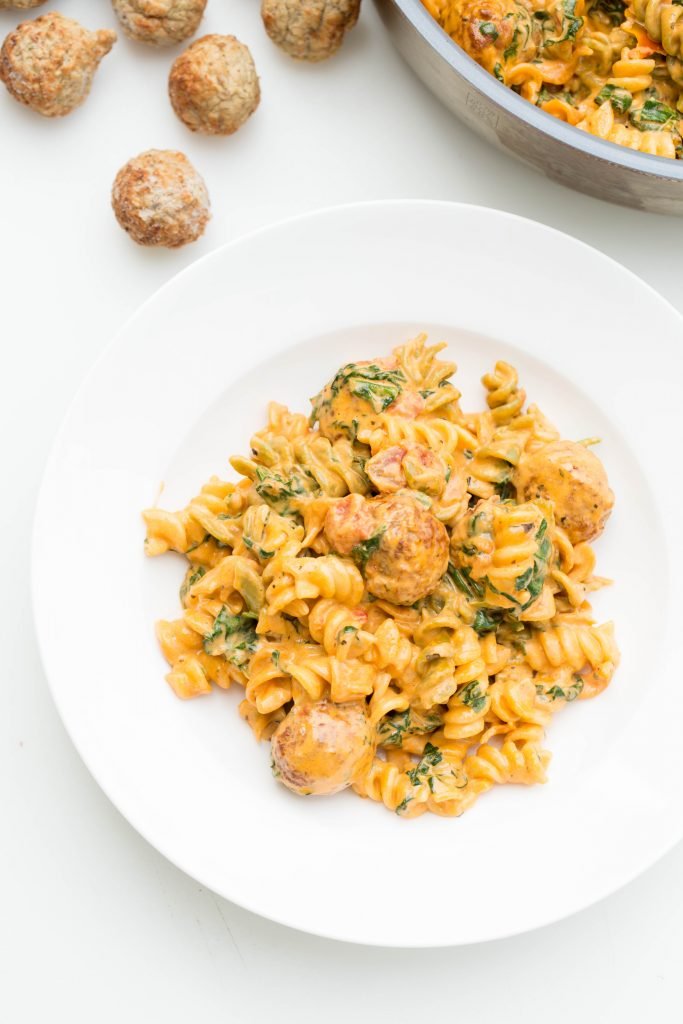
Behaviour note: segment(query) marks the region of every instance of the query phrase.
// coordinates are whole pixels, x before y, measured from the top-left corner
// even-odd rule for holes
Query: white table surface
[[[235,137],[223,140],[193,137],[174,117],[164,92],[171,52],[151,52],[122,38],[103,64],[87,105],[66,120],[47,122],[16,104],[0,88],[0,434],[5,582],[0,594],[2,653],[0,730],[0,1019],[9,1024],[38,1021],[109,1022],[319,1021],[436,1019],[478,1021],[628,1022],[680,1014],[680,970],[683,947],[683,847],[678,847],[629,888],[567,921],[522,937],[469,948],[417,952],[359,948],[305,936],[256,917],[211,894],[165,861],[136,834],[101,793],[70,744],[52,703],[36,650],[29,594],[29,547],[34,500],[52,437],[81,379],[118,327],[157,287],[196,258],[242,233],[315,207],[365,199],[415,197],[461,200],[519,213],[567,231],[622,261],[683,310],[680,221],[609,206],[553,185],[479,141],[440,107],[395,54],[369,1],[340,55],[321,66],[299,66],[275,50],[261,28],[257,0],[209,0],[204,31],[232,32],[251,47],[262,80],[262,107]],[[207,179],[214,217],[202,241],[179,252],[138,250],[118,228],[109,209],[110,182],[125,159],[150,147],[184,149]],[[94,28],[116,25],[107,0],[63,0],[59,9]],[[557,267],[558,316],[564,303],[582,301],[572,293],[572,267]],[[102,581],[84,575],[84,600],[95,600]],[[0,13],[0,34],[12,29],[20,15]],[[78,649],[78,608],[73,608],[74,647]],[[74,551],[74,573],[83,569]]]

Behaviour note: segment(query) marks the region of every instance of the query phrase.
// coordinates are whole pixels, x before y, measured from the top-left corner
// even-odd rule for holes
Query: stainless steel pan
[[[500,83],[473,60],[442,30],[418,0],[375,0],[380,14],[398,50],[420,78],[445,105],[478,134],[553,180],[596,197],[651,212],[683,215],[683,160],[671,160],[637,152],[602,140],[570,126],[537,108]]]

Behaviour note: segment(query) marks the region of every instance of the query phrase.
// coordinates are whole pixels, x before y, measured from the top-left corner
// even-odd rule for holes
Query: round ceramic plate
[[[487,209],[442,203],[395,202],[336,208],[274,226],[214,252],[178,276],[146,303],[99,360],[73,403],[49,462],[37,510],[33,568],[35,610],[42,654],[55,701],[80,755],[113,803],[159,851],[206,886],[252,911],[302,930],[353,942],[403,946],[464,944],[518,933],[563,917],[600,899],[648,867],[683,835],[683,754],[678,725],[683,713],[679,658],[670,627],[681,620],[681,594],[670,583],[682,574],[681,475],[671,468],[666,438],[676,433],[683,362],[682,323],[677,313],[644,283],[602,254],[544,226]],[[408,822],[349,792],[327,799],[294,797],[271,778],[268,744],[258,745],[237,713],[238,687],[190,702],[179,702],[162,678],[167,670],[153,635],[156,618],[177,616],[182,558],[145,559],[140,510],[158,499],[163,507],[181,508],[211,474],[229,474],[228,455],[248,451],[250,434],[263,424],[268,399],[307,411],[309,397],[345,362],[380,355],[422,331],[449,344],[465,408],[482,408],[481,376],[499,357],[517,365],[528,395],[570,439],[597,435],[618,504],[597,549],[599,571],[617,582],[595,596],[597,616],[615,620],[623,661],[610,688],[596,700],[574,703],[555,719],[546,742],[554,754],[546,787],[497,787],[459,820],[425,816]]]

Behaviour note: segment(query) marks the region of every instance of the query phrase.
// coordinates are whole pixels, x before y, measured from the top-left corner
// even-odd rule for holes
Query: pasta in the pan
[[[586,132],[635,150],[669,158],[683,157],[683,6],[658,0],[633,0],[630,5],[622,0],[422,0],[426,8],[456,43],[496,78],[542,110]]]
[[[407,818],[426,812],[458,816],[494,785],[544,783],[550,755],[544,748],[544,734],[554,714],[576,699],[596,696],[608,685],[619,659],[611,623],[595,625],[587,596],[607,581],[594,574],[595,558],[590,542],[601,533],[614,502],[603,467],[586,443],[566,441],[526,397],[513,367],[502,361],[483,377],[487,411],[464,414],[451,378],[456,366],[439,358],[443,345],[429,346],[424,335],[396,349],[389,358],[345,365],[314,399],[311,419],[271,403],[266,427],[252,438],[250,456],[231,459],[240,481],[210,480],[182,512],[145,511],[148,555],[179,551],[189,563],[180,594],[182,618],[157,624],[158,641],[171,669],[166,679],[179,698],[191,698],[236,683],[245,690],[239,711],[258,739],[271,740],[273,774],[296,793],[328,794],[349,787]]]

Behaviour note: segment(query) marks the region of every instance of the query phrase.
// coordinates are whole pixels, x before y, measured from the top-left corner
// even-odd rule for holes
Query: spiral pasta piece
[[[415,817],[427,811],[428,792],[425,788],[414,786],[407,774],[392,763],[375,758],[368,772],[354,784],[353,788],[358,795],[383,803],[386,808],[406,818]]]
[[[465,768],[468,778],[493,784],[516,784],[529,785],[547,782],[546,769],[551,757],[550,753],[529,742],[519,744],[509,739],[499,748],[489,744],[482,745],[475,754],[468,756],[465,760]]]
[[[676,58],[683,58],[683,10],[679,5],[667,3],[662,0],[631,0],[635,19],[644,27],[651,39],[661,43],[666,53]]]
[[[283,571],[292,577],[295,596],[300,599],[333,598],[343,604],[356,605],[360,602],[364,589],[363,579],[359,571],[353,563],[333,555],[327,555],[316,558],[288,558],[283,561]]]
[[[618,650],[614,638],[614,628],[611,622],[598,626],[586,626],[570,624],[558,625],[543,631],[535,631],[533,637],[526,643],[526,660],[535,671],[547,671],[567,664],[578,673],[588,666],[596,671],[605,679],[610,679],[619,660]]]
[[[484,375],[482,381],[487,391],[486,399],[496,424],[507,424],[521,412],[526,398],[524,390],[519,387],[517,370],[505,361],[497,361],[493,371]]]

